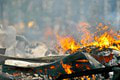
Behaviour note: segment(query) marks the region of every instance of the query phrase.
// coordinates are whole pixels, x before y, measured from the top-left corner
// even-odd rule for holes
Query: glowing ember
[[[92,80],[95,80],[96,78],[94,74],[92,76]]]
[[[50,69],[55,69],[55,66],[51,66]]]
[[[64,64],[61,60],[61,64],[67,74],[72,74],[73,71],[70,69],[73,67],[67,64]]]
[[[82,60],[76,60],[76,62],[79,62],[86,63],[90,61],[84,59]]]

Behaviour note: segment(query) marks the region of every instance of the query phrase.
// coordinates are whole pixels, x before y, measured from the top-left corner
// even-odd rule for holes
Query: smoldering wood
[[[35,67],[32,68],[33,72],[31,73],[36,73],[42,75],[46,75],[50,76],[48,75],[55,77],[53,76],[58,76],[60,72],[61,73],[63,74],[57,79],[59,79],[65,74],[66,77],[70,76],[75,77],[77,75],[79,76],[76,77],[81,76],[85,75],[83,73],[85,71],[86,71],[86,75],[91,75],[92,73],[95,74],[102,74],[101,72],[105,69],[106,69],[106,73],[110,72],[111,71],[115,71],[111,68],[114,67],[119,67],[117,66],[113,66],[103,67],[103,65],[99,62],[94,59],[94,57],[93,57],[87,53],[86,49],[85,48],[81,48],[83,49],[80,49],[73,54],[69,55],[66,54],[66,56],[62,56],[61,59],[59,55],[59,58],[54,58],[57,56],[51,57],[52,56],[38,58],[36,58],[41,60],[36,60],[36,62],[40,62],[41,61],[43,62],[45,60],[54,60],[49,63],[48,61],[49,64],[41,66]],[[74,71],[77,72],[74,74],[73,72],[73,76],[71,73],[71,75],[67,75],[65,71],[64,70],[61,65],[61,61],[65,64],[69,64],[76,63],[75,61],[79,59],[87,59],[93,63],[92,66],[93,68],[90,69],[92,70],[88,70],[84,69],[80,70],[76,69],[78,71]],[[99,54],[100,50],[99,52],[98,49],[94,48],[92,53],[92,50],[91,53],[93,54],[97,54],[97,50],[98,52]],[[18,59],[26,61],[30,61],[28,59],[24,59],[18,58],[17,59],[13,57],[12,57],[12,59],[18,60]],[[100,51],[108,50],[108,51],[112,51],[113,50],[108,48]],[[50,69],[50,66],[54,66],[53,65],[57,68],[55,69]],[[43,70],[43,73],[40,73],[40,70]],[[8,58],[8,55],[7,58],[7,59],[10,59],[11,59],[11,58],[11,57]],[[83,74],[80,74],[78,75],[78,73],[82,73]],[[100,72],[98,73],[95,72],[98,71]],[[33,59],[32,57],[32,61],[34,61]],[[75,68],[74,65],[73,68]],[[96,53],[93,52],[95,51]],[[47,71],[44,70],[46,69]],[[5,55],[4,57],[6,57]],[[31,58],[30,59],[31,61]]]
[[[55,62],[49,63],[49,64],[37,67],[33,67],[32,70],[31,74],[32,73],[34,73],[39,74],[41,69],[43,72],[39,75],[43,75],[54,76],[52,77],[57,76],[58,76],[60,72],[61,73],[65,74],[66,73],[63,68],[61,64],[61,60],[63,63],[64,64],[74,64],[72,65],[76,64],[76,60],[81,59],[87,59],[84,54],[85,53],[80,52],[76,52],[76,53],[69,55],[61,59],[56,60]],[[95,65],[99,66],[100,69],[101,65],[100,67],[100,63],[94,63],[92,66],[89,62],[84,64],[89,65],[90,65],[90,66],[95,68],[94,64]],[[50,69],[51,66],[55,66],[55,69]],[[77,71],[85,70],[87,69],[83,69],[81,68]],[[7,70],[5,67],[3,70]],[[75,68],[75,67],[76,66],[72,67]],[[8,71],[9,73],[9,70]]]
[[[72,66],[72,70],[76,71],[75,72],[79,71],[83,71],[87,69],[85,67],[83,68],[77,68],[75,67],[76,61],[77,60],[81,59],[85,59],[88,60],[86,56],[84,55],[85,53],[78,51],[79,52],[75,52],[75,53],[65,57],[63,59],[59,60],[57,60],[57,61],[50,64],[37,67],[33,69],[35,73],[42,75],[40,74],[45,75],[46,75],[54,77],[58,77],[56,76],[61,75],[59,73],[65,74],[66,73],[64,69],[61,64],[61,60],[63,63],[63,64],[67,64]],[[85,63],[79,63],[81,64],[89,66],[91,69],[96,68],[97,65],[97,68],[101,68],[102,66],[101,67],[102,64],[101,63],[91,62],[94,64],[90,64],[89,62]],[[55,69],[50,69],[51,66],[55,66]],[[42,72],[39,71],[42,70]]]
[[[72,78],[77,77],[90,75],[95,74],[101,74],[105,73],[108,74],[108,72],[116,71],[116,69],[114,68],[120,67],[120,63],[119,65],[111,66],[103,68],[94,69],[90,70],[82,71],[76,73],[68,74],[63,74],[59,76],[56,80],[59,80],[68,78]],[[118,77],[120,76],[116,77],[118,80],[119,78]],[[116,73],[115,75],[117,75]],[[120,70],[119,69],[119,71],[120,71]]]
[[[62,74],[55,80],[58,80],[70,78],[72,79],[72,78],[85,76],[95,74],[103,74],[104,78],[108,78],[109,77],[108,73],[113,71],[114,73],[113,80],[118,80],[120,77],[120,64],[112,66],[107,66],[100,68],[95,67],[97,68],[95,69],[87,70],[73,73],[71,74]],[[100,51],[99,52],[97,48],[93,48],[90,52],[92,54],[97,54],[98,52],[98,54],[103,51],[108,51],[112,52],[114,50],[110,48],[102,48],[104,49]],[[85,52],[86,52],[86,48],[82,48],[84,49],[79,49],[80,51]],[[95,61],[94,58],[90,58],[90,56],[88,60],[90,61],[92,61],[90,60]],[[117,58],[118,59],[119,59],[118,55]],[[114,55],[116,55],[115,53]],[[88,57],[88,54],[87,55]]]

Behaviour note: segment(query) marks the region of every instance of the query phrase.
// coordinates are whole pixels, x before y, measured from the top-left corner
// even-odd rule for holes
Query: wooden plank
[[[31,62],[40,62],[38,63],[43,62],[47,63],[51,62],[56,61],[56,60],[64,58],[65,56],[69,56],[68,55],[64,55],[52,56],[48,56],[35,58],[26,58],[12,57],[0,54],[0,58],[4,59],[3,60],[3,61],[7,59],[18,60],[26,61]]]

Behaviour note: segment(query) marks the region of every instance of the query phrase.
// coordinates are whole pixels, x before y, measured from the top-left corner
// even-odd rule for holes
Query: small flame
[[[28,23],[28,28],[32,28],[35,23],[33,22],[35,21],[31,21],[29,22]]]
[[[55,66],[50,66],[50,69],[55,69]]]

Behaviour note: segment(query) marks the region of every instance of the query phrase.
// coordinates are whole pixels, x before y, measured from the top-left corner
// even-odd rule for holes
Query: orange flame
[[[80,48],[80,47],[79,43],[76,42],[74,38],[70,37],[65,37],[57,36],[57,37],[59,44],[63,50],[64,51],[66,51],[70,49],[70,50],[75,51]]]
[[[50,66],[50,69],[55,69],[55,66]]]
[[[81,39],[80,42],[77,42],[75,40],[73,37],[65,37],[59,36],[57,35],[58,42],[60,46],[63,50],[65,52],[70,49],[72,52],[72,53],[79,49],[80,48],[88,46],[95,46],[101,48],[99,49],[107,48],[111,48],[116,50],[120,50],[120,41],[118,37],[119,35],[115,33],[111,30],[110,31],[106,31],[108,28],[108,26],[104,26],[102,27],[101,28],[102,24],[99,24],[99,25],[101,29],[98,31],[102,31],[100,30],[104,31],[105,29],[105,32],[102,32],[100,35],[100,36],[94,36],[94,38],[91,37],[94,35],[90,34],[90,32],[85,28],[84,27],[83,32],[85,32],[84,36],[86,37],[82,38],[82,41]],[[99,29],[98,27],[97,31]],[[90,38],[91,41],[89,41]],[[96,35],[96,33],[94,34]],[[81,42],[81,46],[80,43]]]
[[[90,44],[96,46],[96,47],[100,47],[100,49],[105,48],[110,48],[118,50],[120,49],[116,46],[114,46],[114,44],[118,43],[116,44],[120,43],[120,41],[118,40],[117,40],[110,35],[106,32],[104,34],[99,37],[95,37],[95,41],[92,43]]]
[[[98,38],[99,37],[95,37],[95,42],[93,42],[93,45],[101,47],[106,47],[106,48],[110,46],[114,43],[115,39],[106,32],[105,33]]]

